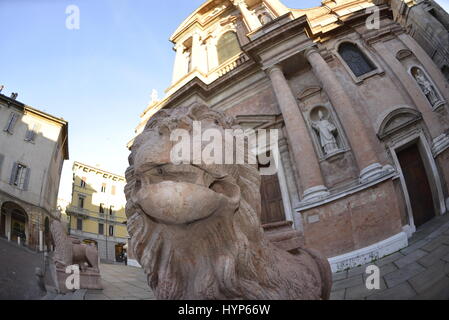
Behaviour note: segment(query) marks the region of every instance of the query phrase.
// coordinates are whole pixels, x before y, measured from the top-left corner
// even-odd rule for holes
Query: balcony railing
[[[73,214],[83,216],[87,216],[89,215],[89,211],[86,209],[73,206],[68,206],[66,210],[67,214]]]
[[[248,56],[247,55],[243,53],[236,56],[230,59],[222,65],[219,68],[216,72],[216,74],[218,78],[223,76],[229,72],[233,70],[245,62],[249,60]]]

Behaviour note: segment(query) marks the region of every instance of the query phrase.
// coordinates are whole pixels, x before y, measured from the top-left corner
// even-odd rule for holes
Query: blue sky
[[[127,0],[0,0],[0,20],[1,40],[0,59],[1,63],[0,84],[5,85],[4,94],[19,92],[18,100],[55,116],[65,118],[69,123],[69,143],[70,159],[64,165],[60,196],[70,200],[71,184],[71,167],[74,160],[93,165],[99,164],[106,170],[121,174],[126,170],[128,153],[125,145],[132,137],[140,115],[150,99],[151,90],[155,88],[161,96],[170,83],[174,56],[169,37],[181,22],[204,1],[200,0]],[[80,30],[70,30],[66,28],[66,7],[73,4],[80,8]],[[285,5],[296,8],[305,8],[318,5],[320,0],[283,0]]]

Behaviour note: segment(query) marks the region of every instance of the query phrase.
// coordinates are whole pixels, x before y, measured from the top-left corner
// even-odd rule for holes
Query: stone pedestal
[[[80,271],[80,289],[94,289],[99,290],[103,289],[101,281],[101,277],[98,271],[94,270],[89,270],[84,271]],[[66,293],[74,290],[67,289],[66,282],[67,278],[72,274],[65,273],[65,268],[57,268],[56,270],[57,288],[59,293]]]

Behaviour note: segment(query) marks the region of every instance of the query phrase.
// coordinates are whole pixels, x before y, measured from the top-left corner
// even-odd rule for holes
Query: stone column
[[[185,48],[183,44],[179,43],[175,45],[176,54],[174,66],[173,71],[172,84],[176,83],[184,74],[184,72],[186,69],[185,63],[186,64],[184,53]]]
[[[195,31],[192,36],[192,57],[191,55],[192,63],[192,70],[196,68],[196,69],[201,70],[202,63],[204,60],[203,61],[203,56],[201,50],[200,35],[199,33]]]
[[[238,7],[250,31],[254,31],[261,27],[262,25],[258,18],[254,15],[254,13],[249,10],[245,1],[246,0],[233,0],[233,4]]]
[[[378,158],[376,153],[372,146],[365,127],[363,123],[357,114],[352,102],[335,75],[333,71],[319,53],[316,48],[308,48],[305,53],[307,59],[312,67],[314,73],[322,84],[324,90],[327,94],[341,121],[345,129],[358,164],[361,170],[360,175],[360,181],[364,182],[375,178],[383,173],[383,168],[378,162]]]
[[[216,38],[209,38],[208,42],[207,43],[207,48],[208,62],[209,72],[218,66],[218,57],[216,45]]]
[[[280,66],[276,65],[269,68],[267,72],[270,79],[280,108],[282,113],[290,143],[293,152],[294,160],[298,170],[299,176],[303,190],[302,200],[307,201],[316,198],[326,196],[330,193],[324,185],[323,179],[316,155],[307,128],[294,96],[282,71]]]

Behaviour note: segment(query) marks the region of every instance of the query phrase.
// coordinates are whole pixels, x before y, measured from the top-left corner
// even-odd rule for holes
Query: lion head
[[[316,298],[321,293],[314,289],[317,280],[310,262],[301,260],[272,246],[264,239],[260,221],[260,176],[256,166],[248,164],[221,164],[187,161],[177,164],[173,163],[171,153],[176,143],[169,138],[175,129],[183,129],[190,133],[194,130],[193,123],[200,122],[202,131],[212,128],[221,131],[235,127],[233,120],[203,105],[195,104],[191,106],[159,111],[150,119],[142,133],[135,139],[129,158],[130,165],[126,173],[127,184],[125,190],[127,200],[126,211],[128,219],[128,230],[132,239],[130,247],[147,274],[149,284],[158,299],[273,299],[298,297],[298,291],[306,298]],[[302,267],[305,277],[296,276],[297,269]]]

